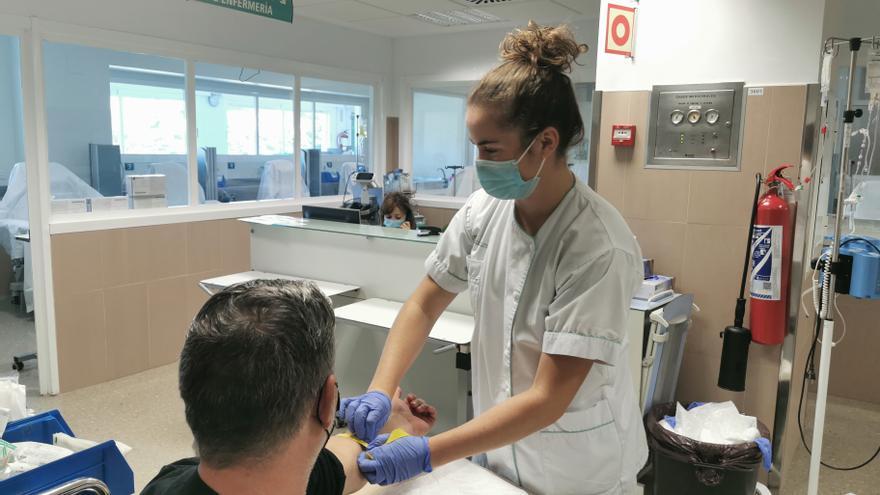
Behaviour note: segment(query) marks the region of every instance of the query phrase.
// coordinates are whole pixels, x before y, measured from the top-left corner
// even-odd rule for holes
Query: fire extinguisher
[[[784,165],[772,171],[765,182],[768,189],[759,199],[756,219],[752,235],[751,255],[752,259],[752,270],[750,280],[751,307],[750,312],[750,325],[753,341],[765,345],[776,345],[782,343],[785,335],[793,242],[794,210],[787,200],[785,188],[793,192],[795,188],[792,181],[782,176],[782,172],[792,165]]]

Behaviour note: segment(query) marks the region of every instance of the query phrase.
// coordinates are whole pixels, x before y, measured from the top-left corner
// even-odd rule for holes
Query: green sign
[[[197,0],[199,1],[244,12],[266,17],[292,23],[293,21],[293,0]]]

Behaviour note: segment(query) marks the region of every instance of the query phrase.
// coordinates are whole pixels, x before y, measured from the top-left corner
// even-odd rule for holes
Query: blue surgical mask
[[[387,216],[384,220],[384,226],[390,228],[401,228],[405,220],[403,219],[396,220],[392,218],[387,218]]]
[[[534,144],[534,139],[518,159],[503,161],[479,160],[475,161],[478,177],[481,185],[488,194],[499,199],[525,199],[533,193],[540,180],[540,175],[546,161],[546,157],[542,162],[537,174],[531,179],[527,181],[522,179],[519,169],[519,163]]]

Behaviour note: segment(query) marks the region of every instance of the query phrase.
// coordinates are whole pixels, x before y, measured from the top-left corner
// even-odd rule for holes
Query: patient
[[[164,467],[142,494],[339,494],[356,492],[365,482],[357,467],[357,456],[363,451],[360,445],[348,437],[332,436],[339,399],[338,386],[333,372],[335,316],[329,301],[314,284],[306,282],[261,280],[233,286],[211,297],[196,317],[187,336],[181,356],[179,375],[180,394],[185,404],[186,419],[195,439],[195,447],[200,458],[185,459]],[[401,427],[412,435],[425,435],[436,420],[436,410],[412,395],[401,401],[399,391],[393,403],[393,413],[385,432]]]

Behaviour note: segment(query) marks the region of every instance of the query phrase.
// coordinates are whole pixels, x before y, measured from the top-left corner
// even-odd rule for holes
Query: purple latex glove
[[[376,438],[369,446],[367,451],[359,455],[358,466],[363,475],[370,483],[384,486],[404,481],[423,473],[427,473],[432,471],[429,443],[427,437],[405,437],[397,440],[390,444],[384,445],[389,435],[385,434]]]
[[[369,442],[373,441],[389,419],[392,407],[390,398],[382,392],[372,391],[363,395],[341,399],[338,417],[345,420],[348,424],[350,431],[360,439]]]

